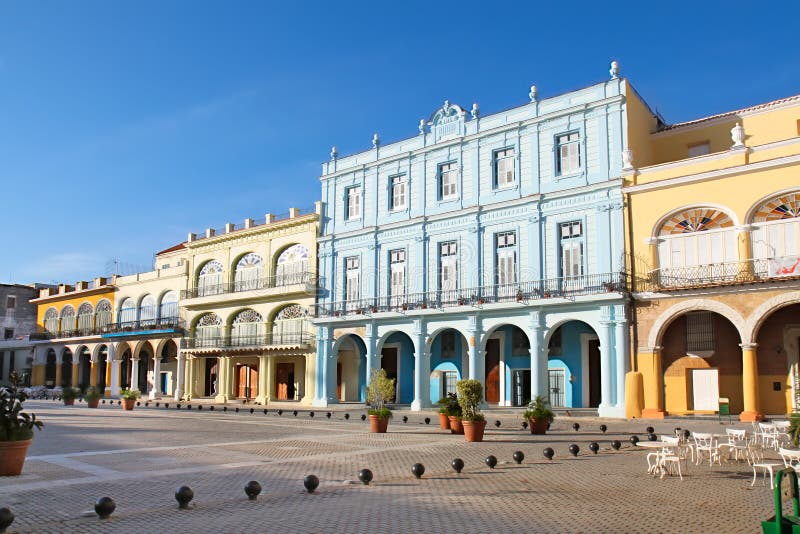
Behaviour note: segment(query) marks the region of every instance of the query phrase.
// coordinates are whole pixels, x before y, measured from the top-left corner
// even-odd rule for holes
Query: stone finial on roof
[[[477,119],[479,116],[480,111],[477,103],[473,103],[471,110],[472,119]]]
[[[538,89],[536,85],[531,85],[530,88],[529,97],[531,102],[534,102],[538,100]]]
[[[738,121],[731,130],[731,137],[734,144],[732,145],[731,149],[741,149],[746,147],[744,143],[745,137],[745,132],[744,128]]]
[[[426,122],[425,119],[420,119],[418,126],[419,132],[421,135],[425,133]]]
[[[331,149],[330,156],[331,160],[336,160],[338,157],[338,152],[336,146],[332,146]]]
[[[372,144],[374,148],[378,148],[380,144],[380,141],[378,133],[374,133],[372,140]]]
[[[619,63],[616,61],[612,61],[610,65],[610,69],[609,72],[611,76],[611,79],[618,79],[619,77],[620,72]]]

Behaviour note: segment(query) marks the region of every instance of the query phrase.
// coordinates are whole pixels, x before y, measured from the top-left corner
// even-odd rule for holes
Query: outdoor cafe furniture
[[[696,454],[696,464],[699,465],[702,463],[704,457],[707,455],[710,467],[715,462],[721,465],[721,458],[717,439],[712,433],[698,433],[696,432],[691,435],[694,441],[694,450]]]

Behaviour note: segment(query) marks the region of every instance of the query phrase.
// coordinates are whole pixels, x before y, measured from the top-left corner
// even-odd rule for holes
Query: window
[[[579,136],[577,132],[561,135],[556,138],[557,160],[557,175],[566,175],[578,172],[581,166],[580,147],[580,143]]]
[[[347,204],[347,220],[351,220],[360,218],[361,214],[360,202],[361,192],[361,186],[347,188],[346,200]]]
[[[14,335],[14,329],[7,328],[5,329],[4,330],[4,339],[7,340],[13,339]]]
[[[12,310],[16,308],[16,297],[14,296],[7,296],[6,305],[6,309],[8,310]]]
[[[690,158],[705,155],[710,153],[710,142],[705,140],[704,142],[688,145],[687,150],[687,156]]]
[[[557,356],[562,354],[562,334],[560,326],[553,333],[550,338],[548,345],[548,356]]]
[[[513,284],[517,282],[517,262],[516,239],[516,232],[504,232],[496,234],[496,284],[501,285]]]
[[[561,276],[565,278],[570,277],[574,277],[583,275],[583,259],[584,251],[582,233],[582,224],[579,220],[574,222],[563,223],[559,225],[560,230],[561,266]]]
[[[686,349],[687,353],[713,351],[715,347],[714,342],[714,316],[713,312],[698,311],[700,312],[691,312],[686,314]]]
[[[442,200],[457,198],[457,189],[458,167],[455,162],[451,162],[440,165],[438,173],[439,177],[439,198]]]
[[[494,156],[495,187],[500,188],[512,185],[515,180],[515,173],[514,169],[515,159],[515,148],[507,148],[501,150],[495,151]]]
[[[441,377],[442,375],[442,398],[446,397],[450,394],[456,395],[456,383],[458,380],[458,373],[455,371],[443,371]]]
[[[454,358],[456,353],[455,354],[456,342],[456,332],[452,330],[447,330],[441,333],[441,358]]]
[[[405,286],[406,256],[406,251],[402,249],[390,251],[390,295],[392,305],[402,305],[406,292]]]
[[[360,297],[360,263],[358,257],[349,257],[345,259],[346,270],[345,283],[345,298],[349,301],[357,301]]]
[[[402,175],[390,177],[391,182],[390,197],[390,210],[400,210],[405,208],[406,204],[406,190],[405,177]]]
[[[439,254],[440,274],[439,285],[440,291],[452,291],[458,289],[457,250],[457,243],[454,241],[441,243],[439,246]]]

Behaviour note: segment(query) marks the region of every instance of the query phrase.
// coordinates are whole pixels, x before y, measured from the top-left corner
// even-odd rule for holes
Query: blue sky
[[[467,108],[477,101],[483,114],[524,103],[533,82],[543,98],[605,79],[610,61],[615,58],[641,95],[671,123],[800,93],[800,48],[795,27],[800,11],[797,2],[660,2],[610,3],[588,2],[357,2],[29,1],[0,1],[0,216],[5,242],[0,251],[0,282],[71,282],[104,274],[113,258],[126,268],[152,266],[152,253],[184,240],[187,232],[312,205],[318,198],[320,166],[335,143],[342,155],[368,148],[374,131],[384,143],[414,135],[419,118],[427,117],[446,98]]]

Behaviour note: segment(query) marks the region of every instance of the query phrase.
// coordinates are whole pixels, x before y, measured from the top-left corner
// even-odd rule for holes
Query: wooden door
[[[257,366],[253,365],[249,367],[249,382],[248,387],[249,389],[247,397],[250,398],[254,398],[258,396],[258,380],[259,370]]]
[[[242,365],[237,367],[237,385],[236,387],[237,397],[242,398],[254,398],[257,394],[258,371],[253,365]]]
[[[294,388],[294,363],[278,363],[276,369],[276,394],[278,400],[293,400],[295,395]]]
[[[500,348],[498,339],[488,339],[486,345],[485,368],[485,395],[487,403],[499,403],[500,399]]]
[[[381,367],[385,370],[387,378],[395,380],[395,389],[394,400],[396,401],[398,397],[399,384],[398,377],[398,349],[385,347],[382,351]]]
[[[336,385],[337,393],[337,398],[341,401],[346,400],[342,398],[342,363],[337,361],[337,387]]]
[[[601,400],[601,384],[600,361],[600,356],[599,341],[595,339],[588,342],[589,394],[589,407],[598,407]]]

